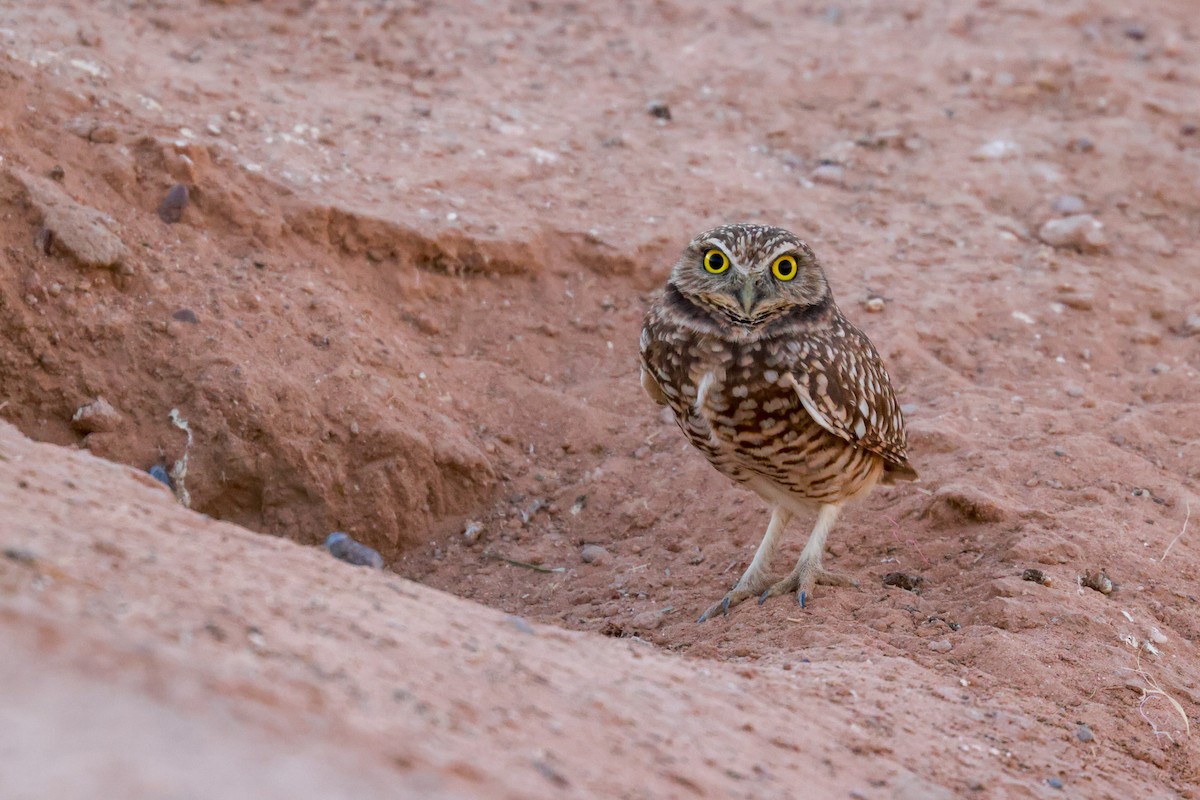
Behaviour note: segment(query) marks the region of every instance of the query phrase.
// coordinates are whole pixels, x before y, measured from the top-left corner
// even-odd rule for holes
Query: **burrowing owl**
[[[865,495],[878,481],[915,480],[918,474],[908,463],[903,419],[884,365],[868,338],[844,318],[834,300],[819,261],[807,244],[785,229],[737,223],[701,233],[681,254],[663,293],[646,316],[640,343],[642,385],[657,403],[669,406],[685,436],[720,472],[753,490],[773,508],[770,523],[751,564],[731,591],[704,612],[701,622],[753,596],[768,597],[795,591],[803,607],[816,584],[857,585],[821,568],[823,546],[844,502]],[[769,572],[783,532],[794,512],[816,507],[816,524],[793,571],[783,580],[772,581]]]

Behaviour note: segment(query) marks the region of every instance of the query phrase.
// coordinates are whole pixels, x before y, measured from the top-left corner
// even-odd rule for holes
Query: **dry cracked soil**
[[[784,3],[332,0],[0,0],[0,798],[548,797],[931,798],[1200,798],[1200,244],[1200,26],[1191,0],[1079,0]],[[700,229],[742,219],[795,229],[823,259],[839,304],[880,348],[904,406],[919,484],[883,487],[844,514],[825,558],[860,587],[822,589],[806,610],[784,597],[697,626],[695,619],[744,569],[768,520],[763,504],[713,471],[639,388],[636,355],[640,320],[683,245]],[[337,529],[380,551],[384,570],[350,567],[319,547]],[[146,473],[154,465],[173,472],[174,493]],[[807,520],[794,522],[788,553],[798,554]]]

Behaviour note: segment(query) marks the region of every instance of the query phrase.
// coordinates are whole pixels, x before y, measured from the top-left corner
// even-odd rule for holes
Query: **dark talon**
[[[802,609],[806,607],[806,603],[807,597],[806,592],[800,592],[799,597],[799,603]]]
[[[723,600],[722,607],[722,616],[728,616],[730,603],[730,599],[727,595]]]
[[[763,592],[760,596],[758,600],[758,604],[760,605],[764,604],[770,593],[770,589],[769,588]]]

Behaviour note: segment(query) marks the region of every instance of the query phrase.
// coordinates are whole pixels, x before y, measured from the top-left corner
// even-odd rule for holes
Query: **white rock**
[[[841,166],[834,164],[822,164],[814,169],[810,174],[809,178],[815,183],[819,183],[829,185],[840,186],[844,184],[844,170]]]
[[[593,564],[602,564],[608,560],[609,554],[605,548],[598,545],[590,544],[583,547],[581,553],[581,559],[584,563]]]
[[[73,416],[71,423],[73,428],[82,433],[101,433],[115,431],[123,421],[122,415],[102,397],[98,397],[95,401],[89,404],[79,407]]]
[[[1052,205],[1052,209],[1056,212],[1062,214],[1082,214],[1086,209],[1084,202],[1080,197],[1073,195],[1062,195],[1054,199]]]
[[[972,160],[981,161],[997,161],[1008,160],[1020,155],[1020,147],[1014,142],[1008,140],[998,139],[987,143],[976,150],[971,156]]]
[[[1085,252],[1096,252],[1106,250],[1108,246],[1107,239],[1103,232],[1103,224],[1090,215],[1086,214],[1078,214],[1056,219],[1049,220],[1040,227],[1037,237],[1045,243],[1057,248],[1072,248]]]

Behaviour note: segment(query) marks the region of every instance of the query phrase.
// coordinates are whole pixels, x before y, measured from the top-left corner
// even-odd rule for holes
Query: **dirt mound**
[[[46,5],[0,3],[0,238],[0,415],[27,436],[131,466],[137,473],[28,442],[5,426],[0,451],[11,556],[0,560],[0,617],[17,647],[2,668],[51,663],[54,677],[18,684],[48,699],[13,712],[34,743],[70,718],[68,701],[119,684],[108,701],[145,727],[185,725],[211,759],[228,757],[216,733],[232,725],[265,755],[293,745],[313,759],[264,776],[256,796],[310,780],[360,796],[395,778],[448,795],[787,795],[797,784],[860,796],[1194,796],[1197,779],[1197,605],[1200,454],[1200,299],[1193,275],[1200,230],[1200,68],[1192,19],[1166,0],[1130,13],[1114,3],[798,7],[766,1],[730,8],[663,2],[603,10],[575,4],[193,3],[112,8],[64,0]],[[679,249],[697,230],[735,219],[792,227],[822,256],[841,307],[876,342],[898,387],[922,484],[881,490],[842,516],[827,561],[863,588],[822,590],[805,612],[783,598],[697,627],[695,617],[741,573],[766,525],[767,510],[711,470],[637,387],[636,348],[642,313]],[[369,576],[307,548],[338,528],[382,551],[391,572]],[[197,517],[142,473],[163,464]],[[360,786],[325,769],[343,758],[364,758]],[[499,614],[401,581],[393,573],[500,610]],[[207,768],[202,758],[170,774],[183,785]],[[105,658],[136,673],[125,684]],[[72,750],[95,745],[82,726]]]

